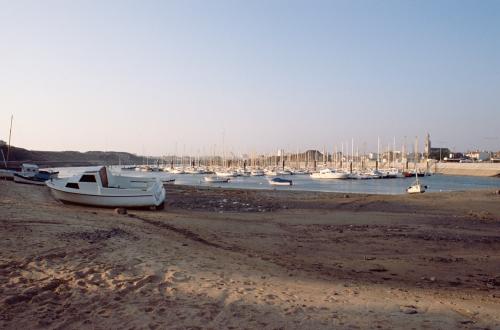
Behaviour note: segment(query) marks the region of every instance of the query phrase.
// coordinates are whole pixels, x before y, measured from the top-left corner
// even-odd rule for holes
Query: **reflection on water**
[[[270,186],[266,177],[240,177],[232,178],[230,182],[225,184],[218,183],[214,184],[206,183],[203,179],[205,175],[179,174],[174,174],[159,172],[148,172],[122,171],[117,167],[112,167],[112,172],[128,176],[138,176],[157,177],[161,179],[175,178],[175,184],[205,186],[257,189],[299,190],[310,191],[353,193],[401,194],[405,193],[406,189],[414,180],[414,178],[357,180],[313,180],[307,175],[300,175],[286,176],[287,179],[293,180],[293,186]],[[428,187],[428,192],[451,191],[456,191],[476,189],[485,189],[489,188],[500,189],[500,179],[491,177],[455,176],[441,175],[434,175],[419,179]],[[53,169],[60,172],[59,177],[65,177],[88,170],[95,169],[99,167],[66,167]]]

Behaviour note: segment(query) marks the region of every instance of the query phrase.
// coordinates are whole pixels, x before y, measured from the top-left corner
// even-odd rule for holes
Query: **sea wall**
[[[459,175],[482,176],[500,176],[500,163],[437,163],[430,166],[431,170],[436,173],[451,175]]]

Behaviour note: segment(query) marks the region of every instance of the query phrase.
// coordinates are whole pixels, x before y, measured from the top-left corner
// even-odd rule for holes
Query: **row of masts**
[[[210,155],[185,156],[169,155],[157,158],[145,158],[144,164],[175,168],[196,167],[203,167],[242,168],[246,167],[259,168],[276,168],[285,167],[299,169],[315,169],[319,167],[328,167],[341,169],[354,167],[360,169],[385,167],[390,168],[409,168],[409,162],[420,162],[426,159],[426,155],[418,153],[418,138],[415,139],[415,148],[412,154],[407,153],[406,138],[401,147],[401,151],[396,151],[396,139],[382,148],[378,137],[377,144],[377,152],[376,156],[366,153],[366,143],[361,152],[352,140],[333,147],[331,151],[327,151],[325,146],[321,151],[316,149],[303,152],[297,151],[293,153],[280,150],[275,154],[268,153],[258,155],[254,152],[249,155],[236,156],[234,153],[225,151],[223,138],[223,146],[222,155],[217,155],[214,147]]]

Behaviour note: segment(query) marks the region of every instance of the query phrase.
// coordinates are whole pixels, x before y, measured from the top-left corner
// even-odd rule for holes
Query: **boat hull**
[[[230,179],[227,177],[206,177],[204,178],[205,182],[210,183],[225,183],[229,182]]]
[[[110,194],[100,194],[80,193],[62,190],[52,184],[49,181],[45,183],[50,188],[54,198],[66,202],[77,204],[104,207],[149,207],[153,206],[157,207],[163,204],[165,199],[165,191],[163,188],[155,193],[142,192],[144,194],[138,194],[122,195],[122,196]]]
[[[24,177],[20,175],[16,174],[14,174],[13,177],[14,182],[18,183],[27,184],[37,185],[44,186],[46,180],[38,180],[34,178],[36,177]]]
[[[349,178],[349,174],[345,173],[314,173],[310,175],[311,178],[316,179],[347,179]]]

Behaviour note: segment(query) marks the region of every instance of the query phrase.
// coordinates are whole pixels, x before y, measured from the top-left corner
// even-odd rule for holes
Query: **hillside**
[[[124,152],[106,151],[90,151],[86,152],[70,151],[43,151],[29,150],[22,148],[11,146],[9,158],[9,166],[15,166],[23,162],[32,162],[41,165],[75,166],[80,165],[105,165],[122,163],[120,164],[137,164],[142,163],[142,157],[132,154]],[[3,153],[3,158],[0,152],[0,167],[4,167],[4,157],[7,158],[7,146],[4,141],[0,141],[0,149]]]

